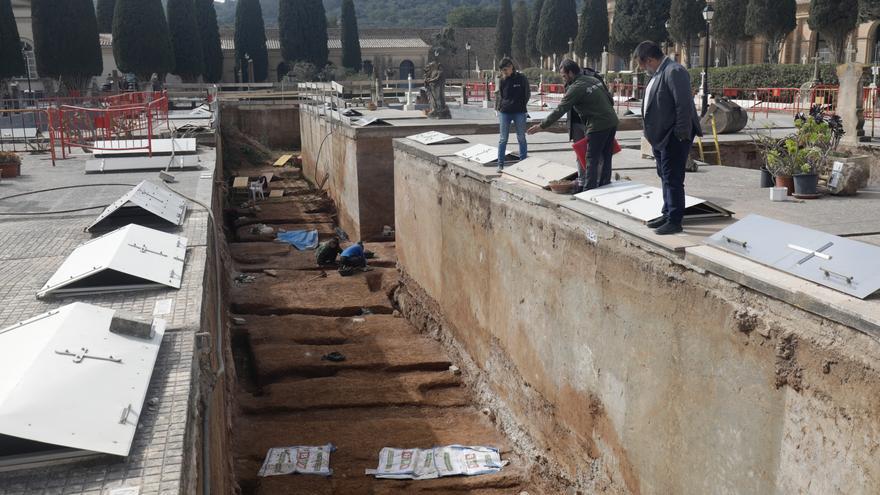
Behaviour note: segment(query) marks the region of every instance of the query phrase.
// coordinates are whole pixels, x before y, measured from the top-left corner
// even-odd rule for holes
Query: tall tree
[[[0,0],[0,81],[13,77],[26,74],[27,70],[21,48],[21,42],[10,0]]]
[[[848,35],[857,27],[859,10],[858,0],[811,0],[808,22],[811,29],[820,33],[829,43],[834,60],[839,63],[844,61],[844,51]]]
[[[769,63],[778,63],[782,44],[786,38],[796,27],[796,0],[749,0],[746,13],[745,32],[751,36],[761,36],[767,41],[767,54]]]
[[[705,7],[705,0],[671,0],[670,8],[669,27],[669,34],[672,40],[683,45],[685,54],[684,59],[688,61],[693,42],[698,39],[699,35],[705,31],[705,21],[701,13]]]
[[[512,51],[513,57],[519,67],[527,67],[529,64],[528,47],[527,42],[529,22],[528,15],[528,8],[524,0],[518,0],[514,8],[513,21],[513,28]]]
[[[114,16],[113,29],[113,51],[117,66],[123,72],[136,74],[140,78],[146,80],[154,73],[163,74],[173,71],[174,57],[167,21],[160,0],[117,0]]]
[[[116,0],[98,0],[96,8],[97,10],[97,20],[99,33],[112,33],[112,27]]]
[[[168,0],[167,9],[167,16],[174,57],[174,73],[181,77],[185,82],[196,82],[204,70],[204,65],[200,34],[198,28],[193,0]]]
[[[545,0],[541,12],[537,35],[537,42],[540,53],[546,56],[552,56],[552,54],[564,54],[568,52],[569,40],[573,40],[577,36],[578,26],[576,7],[574,0]]]
[[[726,61],[725,65],[732,65],[738,62],[737,51],[741,42],[749,37],[745,29],[745,18],[748,4],[742,0],[715,0],[715,14],[711,26],[711,35],[723,49]]]
[[[34,46],[38,73],[42,76],[56,78],[69,89],[83,90],[88,88],[91,78],[102,73],[103,67],[95,9],[92,0],[68,0],[61,2],[54,0],[32,0],[31,5],[31,12],[34,37]]]
[[[610,37],[611,51],[629,61],[636,46],[642,41],[649,40],[662,43],[669,37],[665,27],[666,20],[669,19],[670,0],[618,0],[615,4],[614,19]]]
[[[234,36],[235,44],[236,65],[240,68],[243,81],[252,82],[264,82],[268,76],[268,54],[264,22],[262,15],[262,11],[259,0],[239,0],[236,7],[235,32]],[[254,81],[250,81],[248,65],[248,59],[252,60]]]
[[[606,0],[586,0],[581,15],[578,35],[575,41],[575,51],[579,54],[585,54],[593,67],[598,67],[603,50],[607,47],[609,39],[609,23]]]
[[[357,18],[353,0],[343,0],[341,8],[341,20],[342,28],[341,33],[342,55],[342,66],[360,73],[362,62],[362,58]]]
[[[544,0],[535,0],[532,9],[530,23],[527,35],[527,52],[531,60],[533,65],[538,66],[541,58],[541,54],[538,48],[537,35],[540,22],[541,13],[543,6]]]
[[[223,55],[222,51],[216,12],[214,5],[214,0],[195,0],[196,19],[198,26],[203,54],[203,60],[204,70],[202,75],[205,82],[212,83],[218,82],[222,79],[223,73]]]
[[[326,11],[322,0],[306,0],[309,10],[310,20],[309,25],[311,28],[308,40],[312,47],[310,50],[314,55],[310,62],[314,64],[319,70],[327,66],[329,54],[327,26]]]
[[[497,59],[507,56],[511,56],[512,52],[513,22],[513,15],[512,11],[511,0],[500,0],[500,6],[495,29],[496,36],[495,53]]]

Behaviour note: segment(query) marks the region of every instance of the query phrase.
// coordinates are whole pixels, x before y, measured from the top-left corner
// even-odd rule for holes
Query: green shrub
[[[715,90],[722,88],[798,88],[805,83],[810,81],[813,76],[813,66],[797,64],[749,65],[715,68],[709,68],[709,83],[710,89]],[[819,65],[819,80],[824,84],[836,85],[838,82],[835,65]],[[702,68],[693,68],[689,70],[693,89],[697,89],[700,83]]]
[[[530,68],[521,69],[521,71],[528,79],[531,84],[536,85],[541,82],[541,76],[543,73],[543,82],[546,83],[560,84],[563,82],[561,77],[557,72],[548,70],[543,70],[537,67],[528,67]]]

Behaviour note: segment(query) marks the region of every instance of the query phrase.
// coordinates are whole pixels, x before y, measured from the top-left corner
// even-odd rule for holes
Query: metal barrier
[[[55,151],[55,135],[53,121],[53,111],[49,109],[30,108],[0,109],[0,151],[13,152],[51,152],[53,166],[56,158]]]
[[[143,105],[111,106],[107,108],[96,108],[69,106],[62,106],[58,111],[58,135],[62,152],[62,158],[66,158],[74,146],[87,150],[142,150],[152,157],[152,143],[155,124],[160,124],[164,118],[167,126],[168,110],[167,97],[162,96]],[[113,102],[122,104],[117,100]]]

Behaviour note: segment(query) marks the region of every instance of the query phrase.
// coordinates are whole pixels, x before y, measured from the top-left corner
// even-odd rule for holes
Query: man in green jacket
[[[582,179],[582,187],[584,191],[611,183],[613,144],[619,121],[613,105],[613,100],[602,82],[597,78],[584,75],[576,62],[566,58],[560,65],[559,72],[566,84],[566,93],[557,108],[539,124],[533,126],[528,130],[528,134],[534,134],[551,126],[572,108],[586,125],[589,142],[585,175]]]

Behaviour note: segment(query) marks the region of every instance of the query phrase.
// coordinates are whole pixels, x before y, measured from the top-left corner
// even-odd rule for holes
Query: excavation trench
[[[314,251],[301,251],[273,241],[276,230],[317,229],[322,240],[336,234],[336,213],[332,202],[291,171],[271,186],[287,191],[284,197],[260,201],[257,208],[243,206],[244,199],[229,193],[225,215],[226,250],[231,264],[228,300],[232,327],[230,338],[237,382],[234,388],[235,413],[232,422],[234,474],[242,494],[377,494],[422,493],[517,494],[531,487],[529,463],[518,457],[493,422],[493,416],[478,409],[464,376],[449,370],[453,363],[438,342],[420,333],[396,312],[391,299],[399,284],[394,243],[368,243],[366,248],[376,253],[372,271],[344,278],[335,270],[315,267]],[[450,444],[490,445],[499,448],[511,464],[497,474],[421,481],[376,480],[365,475],[363,470],[376,467],[381,447],[429,447]],[[334,474],[328,478],[295,475],[260,478],[256,475],[269,448],[296,445],[320,445],[332,443],[339,449],[331,456]],[[272,169],[268,167],[234,166],[227,160],[226,177],[241,175],[257,176]],[[333,362],[322,358],[335,351],[345,356],[345,361]]]

